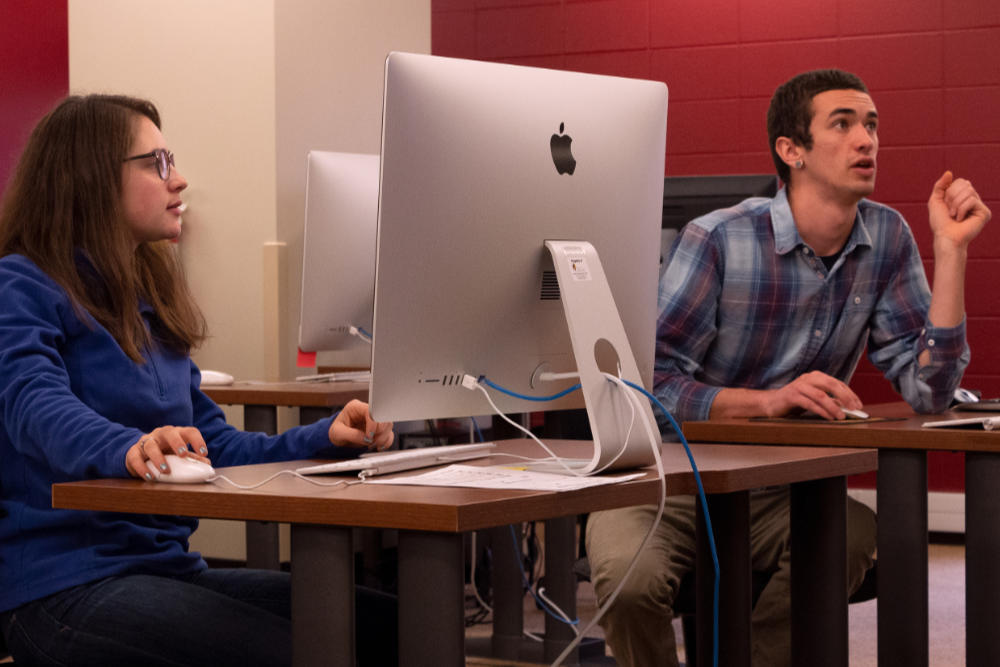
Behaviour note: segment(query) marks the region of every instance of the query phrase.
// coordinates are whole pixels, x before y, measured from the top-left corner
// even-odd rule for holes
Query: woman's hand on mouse
[[[350,400],[332,422],[329,431],[329,439],[333,445],[380,450],[388,449],[394,441],[394,433],[392,429],[392,422],[377,422],[372,419],[368,404],[358,400]]]
[[[151,468],[156,465],[162,472],[169,472],[164,456],[171,453],[181,457],[187,457],[207,463],[211,463],[207,456],[207,446],[199,430],[193,427],[163,426],[141,436],[137,442],[129,448],[126,454],[126,467],[131,476],[149,480],[153,479]]]

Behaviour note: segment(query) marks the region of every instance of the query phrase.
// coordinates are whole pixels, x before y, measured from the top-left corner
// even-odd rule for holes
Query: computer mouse
[[[848,418],[863,419],[867,419],[871,416],[867,412],[860,410],[851,409],[847,408],[840,408],[845,414]]]
[[[201,376],[201,386],[225,386],[232,385],[234,381],[234,377],[230,374],[219,371],[207,370],[200,370]]]
[[[981,393],[961,387],[957,387],[954,392],[953,400],[958,403],[975,403],[980,401]]]
[[[165,459],[170,472],[163,472],[152,465],[147,465],[154,477],[154,481],[172,483],[199,483],[208,481],[216,476],[214,468],[210,465],[192,458],[182,457],[172,454],[166,454]]]

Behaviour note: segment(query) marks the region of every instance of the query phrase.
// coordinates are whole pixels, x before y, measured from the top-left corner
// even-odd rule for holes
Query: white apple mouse
[[[234,381],[234,377],[227,373],[219,371],[208,370],[200,369],[201,379],[201,386],[225,386],[232,385]]]
[[[161,471],[151,464],[147,465],[154,477],[154,481],[173,483],[195,483],[208,482],[217,475],[212,465],[190,458],[182,457],[172,454],[166,454],[165,460],[169,468],[169,473]]]
[[[842,412],[849,418],[862,419],[869,419],[869,414],[865,411],[846,408],[841,408]]]

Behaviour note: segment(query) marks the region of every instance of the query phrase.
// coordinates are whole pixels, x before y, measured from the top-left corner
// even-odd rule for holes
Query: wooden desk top
[[[54,508],[128,512],[155,510],[164,513],[211,518],[321,524],[451,532],[462,532],[524,521],[544,519],[632,505],[655,503],[661,486],[652,471],[645,478],[626,483],[558,493],[534,491],[354,484],[349,487],[322,487],[285,475],[254,491],[238,490],[221,481],[214,484],[178,485],[120,479],[93,480],[56,484],[52,486]],[[793,447],[753,447],[702,444],[691,446],[707,493],[723,493],[870,471],[878,467],[876,450]],[[681,444],[662,445],[668,495],[694,494],[694,478]],[[246,484],[260,481],[278,470],[303,466],[303,461],[223,468],[220,472],[236,482]],[[548,445],[563,456],[590,457],[590,441],[548,441]],[[545,456],[534,442],[524,439],[501,442],[504,451],[537,457]],[[483,465],[510,462],[503,457],[489,457],[468,463]]]
[[[922,422],[983,416],[988,413],[950,411],[933,415],[917,415],[904,401],[867,406],[864,410],[874,417],[889,417],[892,421],[866,422],[837,422],[793,420],[783,422],[758,420],[744,418],[686,422],[681,427],[689,441],[700,442],[755,443],[773,445],[814,445],[823,446],[968,451],[1000,451],[1000,433],[968,428],[922,428]]]
[[[352,399],[368,401],[369,382],[252,382],[242,381],[226,386],[206,386],[201,389],[215,402],[221,404],[263,405],[305,407],[340,407]]]

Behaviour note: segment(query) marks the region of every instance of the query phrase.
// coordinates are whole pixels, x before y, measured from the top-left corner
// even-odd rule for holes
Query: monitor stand
[[[660,433],[646,398],[638,402],[641,407],[633,412],[629,402],[623,398],[620,386],[608,380],[602,373],[621,374],[622,378],[639,385],[643,383],[622,322],[596,250],[588,241],[546,240],[545,245],[550,252],[555,270],[593,437],[594,453],[592,460],[580,471],[613,470],[641,467],[655,463],[647,433]]]

